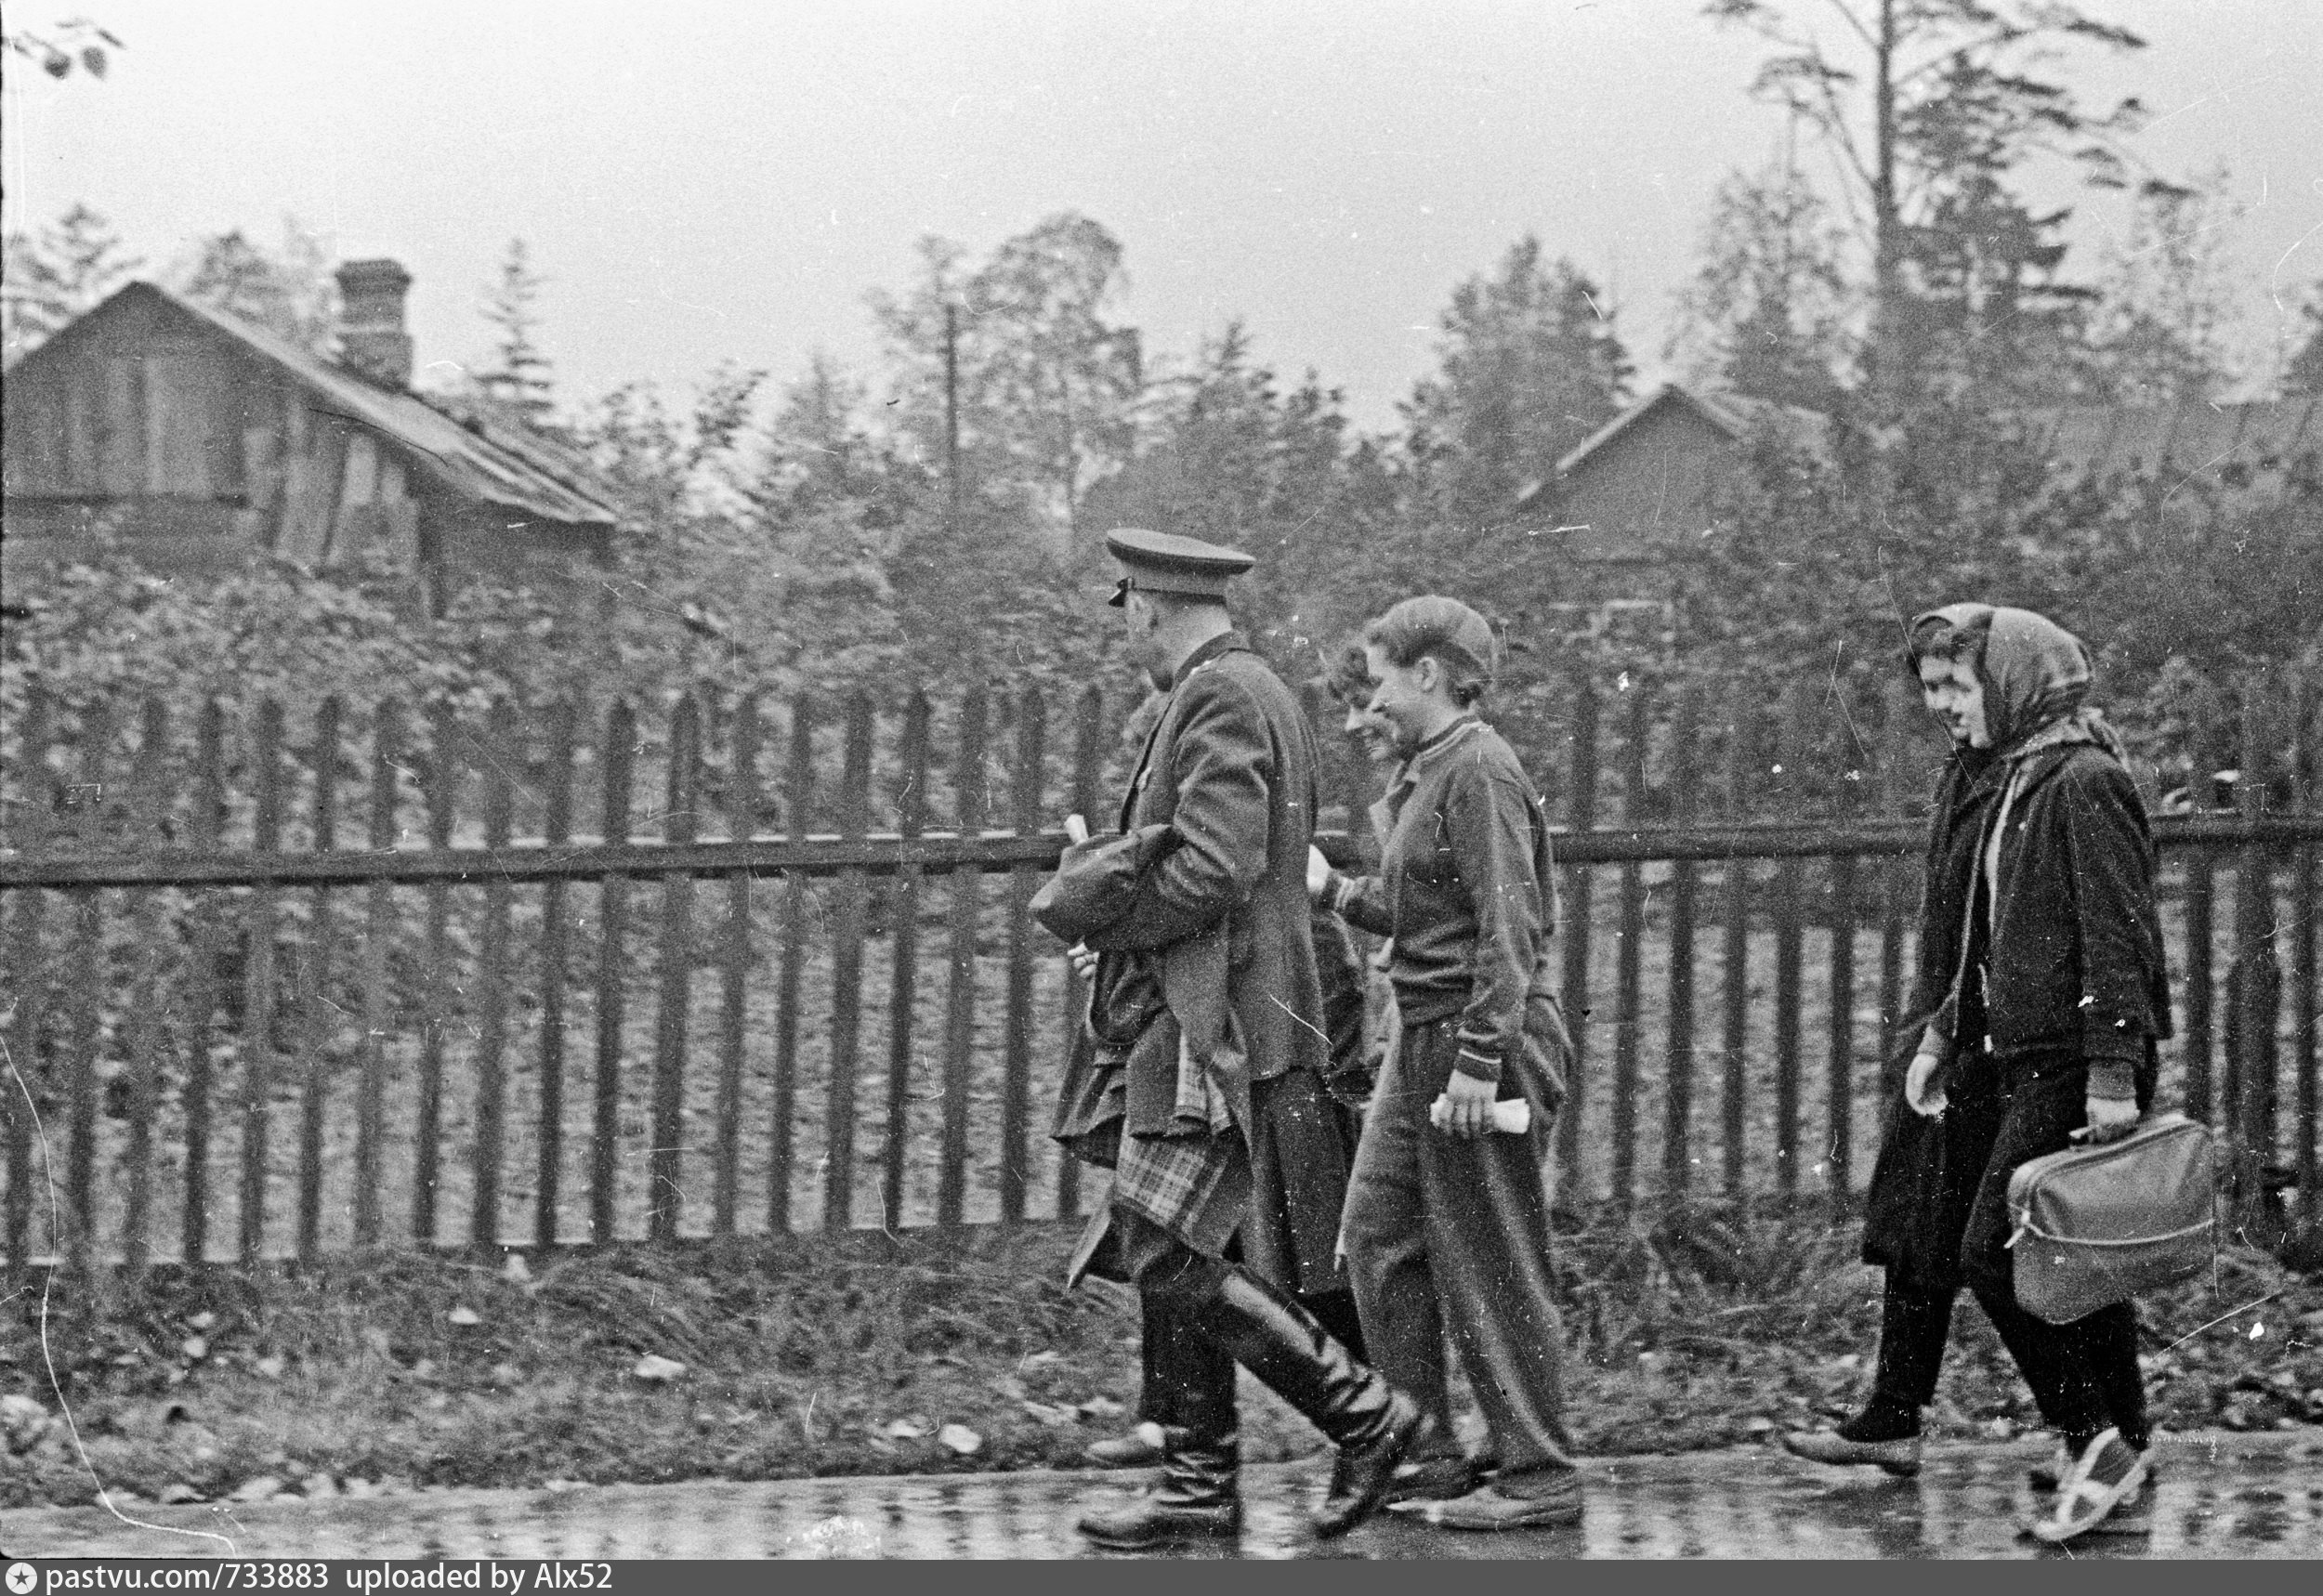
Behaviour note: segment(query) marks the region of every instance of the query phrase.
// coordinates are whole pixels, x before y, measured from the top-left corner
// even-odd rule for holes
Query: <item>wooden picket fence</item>
[[[971,687],[955,699],[737,700],[705,689],[656,711],[377,706],[360,717],[327,700],[295,725],[270,701],[243,718],[209,702],[184,737],[159,699],[135,706],[28,703],[11,742],[0,883],[7,1063],[0,1225],[7,1259],[257,1261],[378,1246],[530,1247],[1073,1216],[1094,1195],[1043,1135],[1052,1087],[1081,1037],[1078,979],[1024,906],[1060,850],[1066,813],[1109,819],[1127,760],[1119,704],[1091,687],[1053,715],[1043,694]],[[1564,1199],[1850,1198],[1866,1179],[1910,958],[1923,823],[1909,814],[1941,751],[1901,692],[1852,703],[1820,686],[1716,701],[1578,674],[1555,700],[1510,717],[1561,819],[1563,994],[1582,1048],[1575,1099],[1559,1126]],[[2315,695],[2284,682],[2246,689],[2240,721],[2216,720],[2195,770],[2239,769],[2233,804],[2158,817],[2180,1027],[2169,1079],[2185,1108],[2226,1131],[2250,1222],[2281,1206],[2311,1236],[2317,1223]],[[1330,848],[1357,853],[1374,778],[1319,716]]]

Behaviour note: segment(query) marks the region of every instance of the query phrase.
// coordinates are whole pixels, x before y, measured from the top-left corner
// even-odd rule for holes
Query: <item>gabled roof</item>
[[[1787,441],[1819,449],[1828,440],[1831,418],[1820,412],[1771,400],[1722,392],[1695,392],[1673,383],[1665,383],[1651,394],[1630,406],[1556,462],[1558,476],[1571,473],[1605,446],[1658,410],[1674,406],[1691,410],[1729,438],[1738,441],[1753,432],[1771,428]]]
[[[2019,418],[2028,441],[2043,451],[2051,469],[2089,476],[2114,471],[2146,472],[2174,470],[2199,475],[2238,465],[2250,469],[2277,469],[2299,456],[2323,451],[2323,395],[2294,395],[2280,399],[2225,404],[2201,402],[2149,407],[2075,407],[2024,412]]]
[[[1554,482],[1567,477],[1652,414],[1666,409],[1682,409],[1695,414],[1732,442],[1768,429],[1788,443],[1819,453],[1828,448],[1832,424],[1831,417],[1816,411],[1733,393],[1695,392],[1675,383],[1664,383],[1611,419],[1556,461],[1550,481],[1532,484],[1520,494],[1516,509],[1529,509]]]
[[[2096,406],[2053,408],[2015,412],[2014,419],[2054,472],[2068,476],[2173,470],[2197,475],[2279,468],[2302,455],[2323,452],[2323,395],[2296,395],[2275,400],[2151,406]],[[1684,406],[1732,442],[1768,427],[1786,441],[1818,453],[1828,448],[1833,424],[1831,416],[1803,408],[1730,393],[1698,392],[1666,383],[1598,429],[1558,461],[1551,482],[1530,484],[1518,498],[1517,510],[1530,509],[1555,481],[1564,479],[1658,410]]]
[[[579,452],[521,426],[478,411],[454,412],[449,402],[429,400],[411,391],[387,389],[228,312],[194,301],[148,281],[131,282],[20,360],[33,362],[66,340],[71,332],[133,296],[148,296],[210,327],[308,389],[329,407],[400,445],[428,473],[456,493],[549,520],[572,524],[611,525],[620,518],[590,467]]]

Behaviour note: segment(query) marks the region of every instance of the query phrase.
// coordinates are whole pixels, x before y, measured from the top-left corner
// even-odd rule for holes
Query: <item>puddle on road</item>
[[[911,1559],[1079,1558],[1103,1555],[1075,1534],[1073,1521],[1087,1506],[1120,1500],[1141,1482],[1122,1475],[1024,1474],[610,1487],[564,1493],[443,1492],[354,1502],[273,1502],[236,1511],[240,1555],[304,1557]],[[2034,1506],[2023,1472],[2042,1452],[2020,1446],[1940,1454],[1915,1481],[1818,1468],[1769,1450],[1605,1461],[1592,1466],[1587,1519],[1573,1529],[1466,1535],[1385,1514],[1338,1542],[1317,1543],[1305,1524],[1323,1474],[1317,1463],[1253,1468],[1246,1473],[1246,1525],[1239,1538],[1182,1548],[1181,1558],[1998,1558],[2067,1555],[2017,1536],[2015,1523]],[[2075,1558],[2323,1556],[2323,1445],[2302,1438],[2260,1448],[2166,1442],[2153,1532],[2082,1538],[2069,1550]],[[132,1530],[93,1509],[0,1512],[0,1539],[15,1556],[206,1554],[212,1544]],[[168,1523],[209,1524],[209,1509],[144,1510]]]

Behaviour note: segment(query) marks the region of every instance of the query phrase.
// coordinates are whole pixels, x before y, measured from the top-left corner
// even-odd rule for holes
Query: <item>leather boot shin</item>
[[[1396,1464],[1421,1425],[1420,1410],[1376,1372],[1359,1362],[1293,1299],[1240,1267],[1225,1270],[1214,1292],[1180,1308],[1188,1325],[1201,1331],[1321,1431],[1340,1450],[1329,1490],[1314,1525],[1325,1535],[1345,1532],[1376,1510],[1387,1492]]]

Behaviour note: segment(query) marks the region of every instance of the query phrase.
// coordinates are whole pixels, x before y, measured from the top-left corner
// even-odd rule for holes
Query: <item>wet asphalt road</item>
[[[1956,1558],[2028,1556],[2323,1558],[2323,1431],[2271,1434],[2208,1433],[2165,1436],[2156,1528],[2146,1537],[2093,1537],[2059,1550],[2017,1536],[2014,1523],[2033,1505],[2023,1471],[2047,1453],[2038,1441],[1935,1446],[1916,1481],[1808,1464],[1771,1447],[1592,1462],[1585,1523],[1571,1529],[1492,1535],[1460,1534],[1386,1513],[1340,1541],[1317,1543],[1303,1522],[1325,1473],[1320,1459],[1245,1471],[1246,1525],[1239,1539],[1186,1549],[1175,1556],[1258,1558]],[[154,1528],[125,1524],[97,1507],[0,1511],[0,1551],[18,1558],[222,1555],[228,1546],[184,1531],[225,1537],[240,1556],[329,1558],[1070,1558],[1099,1555],[1071,1527],[1083,1506],[1135,1489],[1144,1475],[1039,1472],[610,1486],[560,1492],[433,1490],[395,1498],[130,1509]]]

